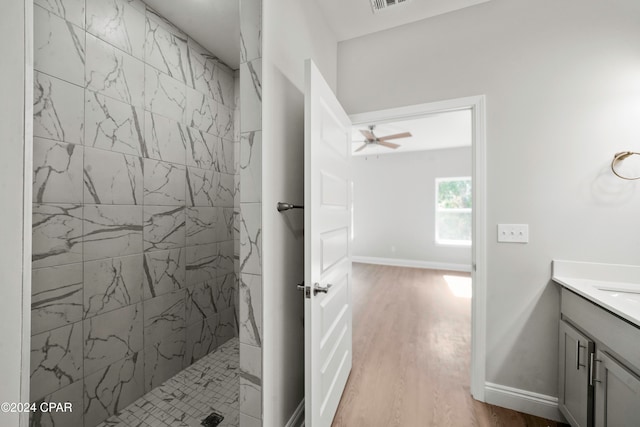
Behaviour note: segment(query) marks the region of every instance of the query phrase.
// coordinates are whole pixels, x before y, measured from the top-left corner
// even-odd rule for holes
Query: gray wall
[[[2,367],[0,375],[0,402],[28,402],[29,310],[28,306],[30,287],[30,192],[28,176],[31,171],[25,171],[25,164],[31,164],[31,155],[30,138],[30,105],[25,105],[25,90],[30,90],[32,59],[32,8],[30,3],[11,2],[3,6],[3,12],[0,17],[0,37],[4,42],[0,44],[0,55],[3,59],[1,70],[0,87],[0,142],[2,149],[0,160],[0,196],[4,206],[0,223],[0,309],[0,363]],[[27,414],[0,412],[0,425],[12,426],[27,425]]]
[[[469,269],[471,261],[471,248],[437,245],[435,241],[435,178],[471,176],[471,148],[461,148],[392,154],[377,156],[353,156],[354,210],[354,229],[353,254],[354,258],[382,258],[391,262],[446,268]]]
[[[331,86],[335,88],[336,74],[337,43],[314,1],[282,0],[265,0],[264,17],[264,94],[263,119],[265,148],[263,152],[262,173],[263,228],[264,326],[264,426],[284,426],[304,397],[304,297],[294,286],[304,279],[303,211],[294,210],[279,214],[275,205],[278,201],[304,203],[304,60],[312,57]]]
[[[637,148],[640,140],[640,46],[640,3],[635,0],[616,0],[606,3],[597,0],[533,1],[494,0],[487,3],[392,30],[344,42],[339,45],[339,96],[348,112],[354,113],[480,94],[487,96],[487,353],[486,378],[488,382],[551,396],[557,395],[557,363],[559,299],[557,287],[550,282],[550,263],[553,258],[628,264],[640,264],[639,184],[613,178],[608,166],[615,152]],[[495,235],[497,223],[529,223],[530,243],[525,245],[497,244]],[[361,63],[372,57],[385,58],[363,73]]]
[[[32,336],[31,341],[31,401],[74,402],[74,411],[69,414],[46,414],[34,420],[36,425],[59,424],[93,426],[237,334],[235,315],[236,277],[234,273],[234,76],[230,69],[138,0],[127,2],[80,1],[49,2],[36,0],[34,13],[35,31]]]

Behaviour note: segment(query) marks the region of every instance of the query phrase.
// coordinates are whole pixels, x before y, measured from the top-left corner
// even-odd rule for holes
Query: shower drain
[[[202,421],[201,425],[205,427],[215,427],[219,425],[221,421],[225,418],[222,415],[215,412],[213,412],[203,420]]]

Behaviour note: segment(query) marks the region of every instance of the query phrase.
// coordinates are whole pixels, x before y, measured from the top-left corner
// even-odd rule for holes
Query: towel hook
[[[619,152],[615,154],[613,159],[611,163],[611,169],[614,174],[620,178],[626,180],[636,180],[640,179],[640,176],[633,177],[629,177],[622,175],[616,171],[615,167],[618,163],[627,158],[634,155],[639,155],[640,157],[640,152],[625,151],[623,152]]]

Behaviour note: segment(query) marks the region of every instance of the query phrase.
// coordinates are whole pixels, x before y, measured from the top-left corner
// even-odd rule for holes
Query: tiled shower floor
[[[202,421],[213,412],[223,415],[225,419],[218,425],[222,427],[237,427],[239,423],[239,346],[237,338],[233,338],[211,353],[204,357],[148,393],[97,427],[202,427]]]

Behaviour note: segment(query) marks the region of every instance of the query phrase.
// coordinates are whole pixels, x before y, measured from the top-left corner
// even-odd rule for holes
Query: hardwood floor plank
[[[454,296],[444,279],[443,275],[470,277],[463,273],[361,264],[353,264],[353,367],[332,426],[337,427],[385,427],[466,426],[489,427],[556,427],[562,424],[475,401],[471,398],[470,389],[471,299]]]

